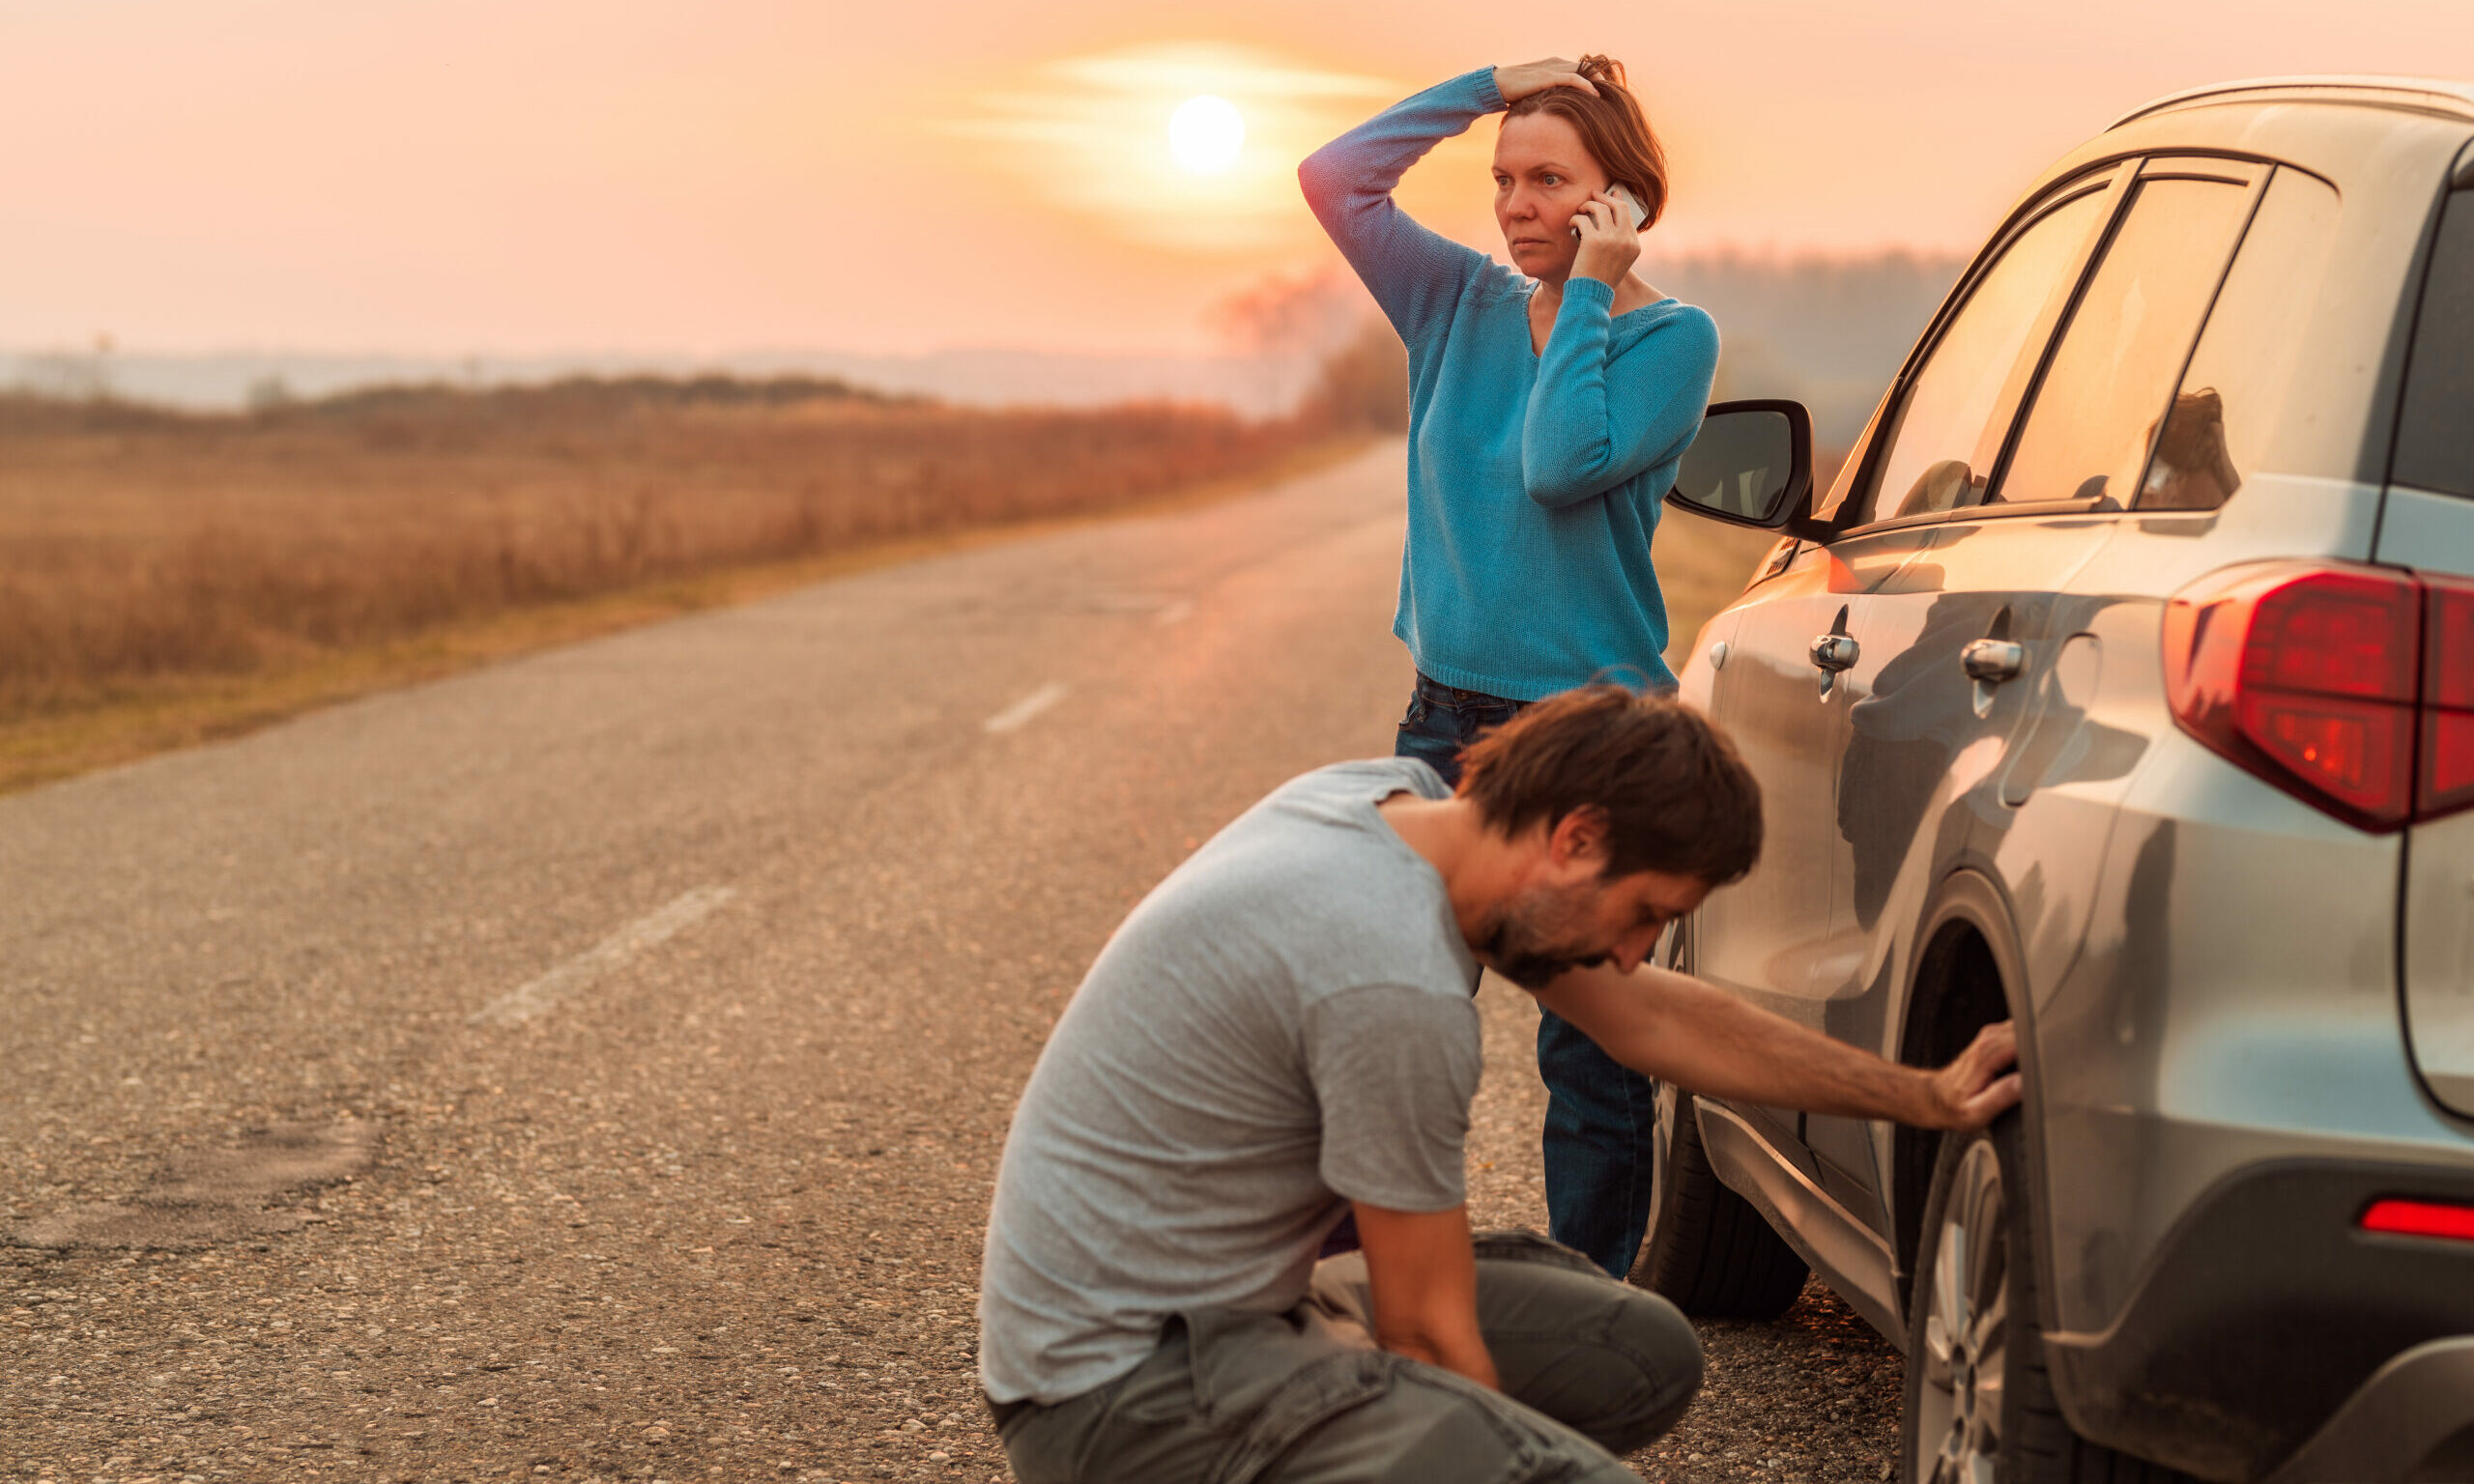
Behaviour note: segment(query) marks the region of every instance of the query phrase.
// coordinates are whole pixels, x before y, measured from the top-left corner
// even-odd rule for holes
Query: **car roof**
[[[2159,98],[2116,119],[2108,130],[2153,114],[2201,102],[2238,101],[2250,94],[2258,101],[2327,101],[2422,109],[2451,114],[2474,120],[2474,81],[2362,74],[2358,75],[2296,75],[2240,80],[2187,89]]]

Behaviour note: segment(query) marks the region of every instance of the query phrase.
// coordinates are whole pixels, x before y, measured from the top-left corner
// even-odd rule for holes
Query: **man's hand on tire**
[[[2006,1020],[1984,1027],[1960,1056],[1930,1075],[1930,1088],[1934,1117],[1917,1121],[1925,1127],[1958,1130],[1981,1128],[2021,1101],[2021,1075],[2017,1070],[2016,1037],[2013,1022]]]

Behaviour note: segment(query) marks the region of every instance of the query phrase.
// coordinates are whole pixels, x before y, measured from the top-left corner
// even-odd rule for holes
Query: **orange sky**
[[[1105,352],[1207,347],[1206,306],[1265,274],[1328,261],[1289,177],[1297,155],[1394,97],[1475,65],[1603,49],[1627,62],[1676,161],[1675,204],[1653,247],[1969,248],[2032,171],[2130,105],[2193,82],[2297,71],[2474,73],[2474,5],[2464,0],[2081,0],[2068,6],[1934,0],[1870,11],[1835,0],[1670,6],[1451,0],[1258,0],[818,3],[533,0],[0,0],[0,349],[87,343],[101,332],[131,348],[515,354],[822,349],[883,352],[985,344]],[[1181,176],[1166,161],[1166,112],[1194,91],[1224,93],[1248,117],[1247,150],[1224,177]],[[1486,245],[1486,125],[1413,176],[1408,200],[1428,220]]]

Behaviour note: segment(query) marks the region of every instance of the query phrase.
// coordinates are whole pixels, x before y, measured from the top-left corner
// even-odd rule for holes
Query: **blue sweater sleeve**
[[[1526,492],[1538,503],[1551,509],[1587,499],[1681,456],[1697,433],[1713,379],[1719,344],[1715,325],[1704,311],[1682,307],[1611,357],[1613,288],[1597,279],[1574,274],[1568,281],[1525,410],[1521,462]]]
[[[1299,166],[1300,185],[1310,208],[1405,342],[1416,345],[1418,332],[1448,312],[1471,276],[1489,265],[1484,255],[1434,233],[1400,212],[1391,193],[1404,172],[1442,139],[1462,133],[1476,118],[1505,107],[1489,69],[1477,70],[1407,99],[1315,152]]]

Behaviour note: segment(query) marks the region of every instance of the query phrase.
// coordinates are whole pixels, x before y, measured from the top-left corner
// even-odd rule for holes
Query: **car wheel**
[[[1687,1314],[1704,1317],[1775,1318],[1795,1302],[1806,1282],[1808,1267],[1751,1204],[1718,1180],[1706,1157],[1693,1109],[1675,1086],[1660,1082],[1656,1090],[1650,1217],[1642,1246],[1629,1274],[1629,1282],[1666,1297]],[[1689,933],[1679,941],[1672,962],[1688,973]]]
[[[1687,1314],[1704,1317],[1775,1318],[1793,1304],[1803,1289],[1809,1271],[1802,1258],[1776,1234],[1756,1208],[1717,1179],[1702,1148],[1696,1120],[1673,1085],[1658,1085],[1651,1215],[1643,1245],[1629,1275],[1632,1283],[1666,1297]]]
[[[2079,1439],[2057,1409],[2043,1359],[2035,1270],[2020,1119],[2014,1112],[1985,1130],[1944,1138],[1926,1206],[1910,1335],[1902,1441],[1903,1478],[1920,1484],[2173,1484],[2189,1477]]]

